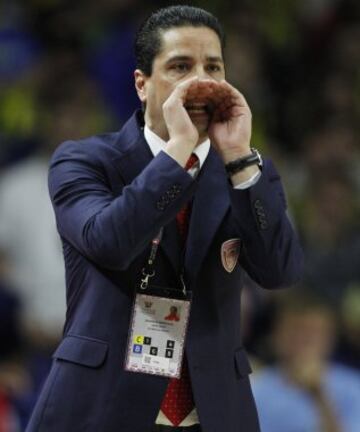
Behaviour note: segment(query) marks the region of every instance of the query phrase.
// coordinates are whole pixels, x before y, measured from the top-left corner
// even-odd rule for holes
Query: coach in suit
[[[209,13],[197,8],[178,6],[160,10],[151,16],[140,29],[136,43],[138,68],[135,72],[135,86],[144,109],[134,114],[119,132],[101,135],[76,142],[66,142],[57,149],[51,162],[49,184],[65,258],[67,290],[67,313],[63,339],[55,353],[53,365],[27,429],[28,432],[149,432],[154,431],[259,432],[257,416],[248,377],[251,370],[240,339],[239,318],[241,285],[244,269],[263,287],[270,289],[293,283],[301,272],[302,253],[286,214],[286,204],[279,175],[270,161],[262,163],[257,153],[250,148],[251,113],[242,94],[225,81],[223,57],[223,35],[218,21]],[[134,293],[153,241],[162,226],[164,230],[156,261],[155,284],[176,287],[182,268],[186,285],[194,294],[186,341],[185,356],[194,406],[186,418],[173,425],[160,410],[169,384],[169,378],[125,371],[124,364]],[[181,245],[175,219],[180,210],[192,201],[192,211],[185,249]],[[197,155],[198,174],[195,179],[184,168],[192,153]]]

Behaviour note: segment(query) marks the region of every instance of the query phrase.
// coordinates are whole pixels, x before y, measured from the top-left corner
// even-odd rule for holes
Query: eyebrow
[[[190,56],[184,56],[178,55],[180,56],[175,56],[170,58],[165,62],[168,63],[179,61],[191,61],[193,58]],[[206,57],[206,59],[208,62],[215,63],[221,63],[223,64],[224,62],[222,58],[218,56],[210,56]]]
[[[206,61],[213,62],[224,63],[223,59],[221,57],[217,56],[210,56],[206,58],[208,60]]]

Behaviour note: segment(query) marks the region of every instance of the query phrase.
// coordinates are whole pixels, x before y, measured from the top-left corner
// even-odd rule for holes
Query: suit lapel
[[[149,147],[146,142],[144,137],[140,114],[136,112],[123,127],[115,144],[116,149],[120,152],[113,160],[114,164],[125,184],[130,184],[142,171],[151,161],[153,157]]]
[[[143,170],[152,160],[153,156],[143,134],[141,114],[139,112],[128,120],[122,129],[116,144],[117,148],[121,153],[112,160],[125,184],[130,184]],[[180,264],[181,250],[175,220],[164,227],[163,236],[160,247],[168,258],[176,273],[179,273]]]
[[[189,231],[185,256],[185,266],[187,277],[191,280],[195,279],[216,232],[227,211],[230,207],[229,186],[228,180],[224,170],[223,164],[215,151],[211,148],[205,163],[201,170],[198,179],[198,184],[195,197],[193,204]]]

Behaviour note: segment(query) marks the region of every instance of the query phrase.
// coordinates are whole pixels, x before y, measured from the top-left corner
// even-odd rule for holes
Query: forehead
[[[161,49],[157,57],[162,58],[168,58],[179,55],[194,56],[203,55],[207,57],[222,57],[221,42],[216,32],[209,28],[204,26],[198,27],[188,26],[171,28],[160,33],[161,43]]]

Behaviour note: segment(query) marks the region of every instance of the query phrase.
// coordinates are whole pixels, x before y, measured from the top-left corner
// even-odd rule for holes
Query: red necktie
[[[177,227],[184,247],[188,232],[191,208],[191,204],[187,203],[176,215]],[[199,161],[198,157],[193,153],[188,160],[185,166],[185,170],[189,170],[195,166]]]
[[[174,426],[178,426],[188,415],[193,409],[195,405],[194,403],[188,367],[186,356],[184,354],[181,374],[179,379],[171,379],[161,405],[161,410]],[[177,225],[183,244],[185,246],[189,225],[190,213],[191,207],[190,203],[188,203],[179,211],[176,217]],[[198,157],[193,153],[186,164],[185,169],[188,170],[192,168],[198,161]]]

